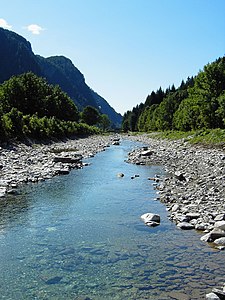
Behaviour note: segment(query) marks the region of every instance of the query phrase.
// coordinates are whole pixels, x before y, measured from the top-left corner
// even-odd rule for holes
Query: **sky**
[[[73,63],[84,75],[87,84],[100,95],[118,112],[123,113],[144,101],[147,95],[161,87],[165,89],[172,85],[179,86],[182,80],[186,80],[188,76],[195,76],[207,64],[225,55],[225,0],[6,0],[0,0],[0,26],[13,31],[25,37],[31,44],[34,53],[46,57],[57,55],[63,55],[71,59]]]

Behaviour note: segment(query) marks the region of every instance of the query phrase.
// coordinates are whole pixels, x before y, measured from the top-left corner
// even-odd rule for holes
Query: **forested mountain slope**
[[[30,71],[39,76],[46,78],[49,83],[54,84],[58,84],[64,92],[66,92],[80,110],[89,105],[98,109],[100,113],[108,115],[112,123],[116,127],[121,126],[122,116],[115,111],[108,103],[105,99],[96,95],[85,82],[85,79],[83,75],[73,64],[70,59],[63,56],[57,56],[46,58],[36,55],[32,52],[31,44],[21,36],[11,31],[1,28],[0,29],[0,84],[14,75],[18,75],[23,73],[30,72]]]
[[[203,70],[199,72],[197,76],[186,79],[186,82],[182,81],[180,86],[176,89],[174,86],[170,87],[164,91],[160,88],[156,92],[152,92],[147,98],[144,104],[142,103],[133,108],[131,111],[126,112],[123,118],[122,127],[124,131],[142,131],[173,130],[187,131],[192,130],[202,129],[225,128],[225,57],[224,57],[216,59],[217,60],[204,66]]]

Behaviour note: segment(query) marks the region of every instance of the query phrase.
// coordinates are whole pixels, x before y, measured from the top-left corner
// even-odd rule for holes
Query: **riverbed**
[[[144,144],[125,140],[119,145],[111,146],[98,153],[94,157],[85,159],[89,166],[71,171],[68,175],[55,177],[37,184],[30,183],[18,189],[18,195],[9,195],[0,201],[0,289],[1,299],[100,299],[183,299],[205,299],[205,294],[222,281],[225,275],[224,266],[225,252],[219,251],[200,241],[200,233],[180,230],[168,219],[168,213],[165,206],[155,199],[157,195],[153,183],[147,179],[156,175],[162,177],[166,173],[162,166],[141,166],[125,163],[129,151]],[[152,228],[145,226],[139,217],[146,212],[152,212],[160,215],[161,222],[159,226]],[[118,173],[123,173],[125,177],[117,177]]]

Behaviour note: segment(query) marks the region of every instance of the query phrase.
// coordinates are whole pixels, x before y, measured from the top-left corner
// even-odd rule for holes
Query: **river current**
[[[225,272],[224,268],[225,254],[200,241],[200,234],[194,231],[181,231],[168,220],[168,214],[164,205],[156,200],[156,191],[148,177],[165,174],[161,166],[140,166],[128,164],[124,161],[129,151],[140,144],[124,140],[120,146],[112,146],[89,160],[90,165],[80,170],[73,170],[69,175],[56,177],[41,183],[24,186],[16,196],[10,196],[6,201],[0,200],[0,299],[14,300],[25,299],[87,299],[97,300],[102,299],[152,299],[156,300],[171,299],[205,299],[205,294],[219,283],[224,281]],[[146,212],[158,213],[161,218],[160,226],[152,228],[146,227],[139,217]],[[123,178],[118,178],[117,173],[125,173]],[[140,176],[131,179],[135,174]]]

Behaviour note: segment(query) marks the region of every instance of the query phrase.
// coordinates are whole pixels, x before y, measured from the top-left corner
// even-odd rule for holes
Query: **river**
[[[182,231],[169,221],[165,206],[156,200],[156,192],[148,177],[165,174],[161,166],[140,166],[128,164],[124,161],[128,152],[140,144],[124,140],[120,146],[113,146],[89,159],[90,165],[80,170],[73,170],[69,175],[56,177],[50,180],[36,184],[30,184],[23,187],[16,196],[9,196],[7,201],[0,200],[0,299],[32,299],[90,299],[94,300],[103,299],[184,299],[205,299],[205,294],[224,279],[224,252],[220,252],[201,242],[199,233],[192,231]],[[152,228],[146,227],[139,217],[146,212],[158,213],[161,218],[160,226]],[[125,173],[123,178],[118,178],[117,173]],[[140,176],[131,179],[135,174]]]

